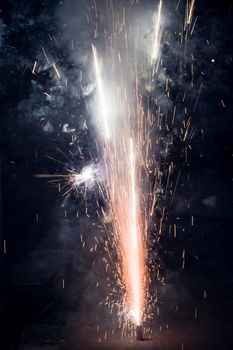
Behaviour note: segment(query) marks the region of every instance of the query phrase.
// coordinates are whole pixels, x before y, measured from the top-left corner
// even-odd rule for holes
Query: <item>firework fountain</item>
[[[12,1],[3,5],[0,22],[3,73],[2,138],[4,217],[4,234],[3,250],[9,270],[17,308],[11,308],[11,297],[6,305],[6,329],[13,341],[22,327],[25,313],[30,316],[31,324],[25,324],[24,334],[40,333],[45,340],[47,330],[62,336],[63,348],[128,348],[140,346],[150,348],[173,346],[181,349],[207,343],[212,336],[211,332],[198,332],[210,321],[211,328],[217,329],[219,318],[208,315],[214,298],[208,299],[215,284],[211,277],[202,275],[210,249],[214,252],[217,244],[209,246],[209,238],[219,235],[219,222],[224,235],[224,227],[221,222],[228,218],[227,205],[227,195],[220,187],[222,180],[217,180],[217,162],[222,160],[223,180],[228,169],[230,147],[227,127],[230,112],[227,71],[231,64],[229,49],[229,34],[231,10],[227,4],[199,3],[197,10],[195,0],[105,0],[67,1],[37,3],[24,1],[15,7]],[[32,293],[38,300],[40,308],[28,308],[27,296]],[[55,192],[44,184],[29,177],[37,172],[36,178],[44,178],[55,185]],[[147,339],[151,341],[132,345],[135,335],[138,340]],[[37,318],[37,310],[44,310],[40,316],[40,325],[34,324]],[[226,205],[216,205],[222,199]],[[202,335],[194,339],[193,332]],[[225,331],[228,320],[221,327]],[[215,336],[210,342],[215,344]]]
[[[106,48],[107,55],[103,58],[99,55],[96,47],[92,45],[94,68],[97,89],[94,114],[95,118],[95,124],[98,130],[98,138],[105,166],[106,180],[103,184],[102,192],[106,200],[108,210],[112,216],[113,243],[116,248],[119,265],[120,279],[125,290],[125,299],[124,312],[131,318],[131,322],[136,325],[137,339],[142,339],[142,324],[145,312],[148,288],[147,253],[147,242],[148,226],[156,200],[154,190],[149,183],[150,161],[153,144],[150,135],[154,122],[154,117],[149,110],[144,110],[139,80],[142,74],[142,67],[139,57],[139,33],[135,33],[124,24],[124,11],[120,20],[118,11],[117,13],[118,22],[113,22],[118,32],[112,36],[111,46]],[[147,73],[151,71],[152,79],[155,72],[155,66],[159,57],[159,53],[162,25],[161,17],[162,1],[160,1],[156,12],[152,37],[152,51],[147,63]],[[103,67],[109,67],[107,73]],[[115,13],[115,9],[111,10]]]
[[[143,99],[144,89],[141,85],[142,78],[146,79],[148,84],[152,84],[158,68],[162,30],[162,0],[160,0],[157,8],[153,15],[152,23],[153,29],[150,36],[149,49],[142,58],[140,43],[140,31],[125,23],[125,7],[115,7],[110,1],[110,21],[112,25],[112,32],[110,40],[106,45],[105,55],[100,55],[96,46],[92,44],[93,69],[96,85],[96,91],[93,110],[94,122],[97,132],[97,140],[104,166],[104,180],[99,174],[99,169],[94,165],[85,166],[79,173],[74,169],[69,170],[69,174],[53,175],[37,175],[37,177],[52,178],[51,182],[59,183],[64,180],[64,192],[65,196],[82,185],[87,187],[94,181],[98,183],[101,194],[105,200],[106,208],[100,208],[104,212],[103,225],[106,226],[104,220],[106,216],[111,217],[111,233],[108,237],[116,253],[117,262],[116,267],[119,285],[123,291],[122,302],[118,303],[121,309],[119,313],[124,324],[135,325],[137,339],[142,341],[142,324],[146,316],[149,278],[148,265],[148,227],[153,214],[156,203],[156,188],[150,184],[149,175],[154,171],[152,158],[155,140],[151,135],[156,123],[156,114],[151,113],[150,109]]]
[[[142,31],[140,27],[127,23],[127,7],[119,6],[110,0],[108,11],[108,20],[110,24],[110,34],[106,35],[104,47],[95,43],[91,45],[92,72],[94,77],[96,89],[90,108],[93,116],[100,162],[87,165],[79,172],[72,168],[67,175],[55,175],[59,183],[63,179],[68,187],[65,194],[77,189],[81,186],[90,187],[96,182],[105,203],[100,209],[100,216],[108,238],[107,250],[111,247],[112,260],[115,260],[115,270],[114,274],[118,279],[113,282],[118,284],[122,292],[121,301],[117,300],[119,310],[120,320],[124,324],[133,326],[138,340],[142,340],[142,325],[150,313],[149,294],[150,275],[149,246],[149,231],[158,201],[157,195],[158,191],[157,186],[161,186],[162,178],[158,157],[155,153],[159,143],[157,129],[161,129],[163,114],[158,102],[152,103],[155,85],[159,78],[161,63],[160,53],[164,22],[163,7],[163,1],[160,0],[152,16],[151,23],[152,29],[147,37],[147,46],[142,49],[141,41]],[[191,0],[186,3],[185,17],[181,41],[186,42],[191,27],[195,1]],[[169,186],[170,178],[174,168],[172,164],[164,171],[166,178],[166,193]],[[161,234],[161,230],[165,209],[164,207],[157,234]],[[184,127],[184,141],[187,136],[190,121]],[[173,108],[172,124],[174,121],[177,107]],[[39,176],[54,177],[54,175],[38,175]],[[177,182],[174,191],[171,190],[173,200]],[[96,7],[96,19],[99,17]]]

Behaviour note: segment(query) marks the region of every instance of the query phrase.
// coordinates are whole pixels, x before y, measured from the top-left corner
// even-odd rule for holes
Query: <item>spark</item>
[[[37,74],[35,72],[37,64],[37,61],[35,61],[33,66],[32,73],[33,74]]]
[[[43,47],[41,48],[45,57],[48,64],[50,64],[50,62],[48,58],[47,54],[44,48]]]
[[[59,79],[60,77],[61,79],[61,76],[55,64],[56,63],[53,63],[53,67]]]
[[[5,239],[3,241],[3,251],[6,256],[7,253],[7,243]]]
[[[185,15],[184,28],[185,31],[189,29],[191,25],[194,12],[195,6],[195,0],[187,0],[186,5]]]
[[[45,96],[48,96],[46,97],[51,98],[51,94],[50,96],[47,92],[43,92]]]

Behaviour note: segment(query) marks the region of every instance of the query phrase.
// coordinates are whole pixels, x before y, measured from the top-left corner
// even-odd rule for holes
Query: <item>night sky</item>
[[[95,133],[87,105],[92,93],[85,98],[80,80],[88,87],[88,51],[93,40],[98,44],[100,39],[93,38],[94,28],[92,23],[87,27],[85,14],[87,2],[79,0],[21,1],[8,0],[0,3],[0,115],[0,155],[1,177],[0,189],[1,229],[0,242],[1,254],[0,258],[1,268],[0,339],[1,349],[17,349],[24,336],[28,344],[43,343],[43,324],[55,327],[51,342],[56,343],[65,338],[62,329],[69,328],[70,315],[77,315],[77,324],[95,324],[92,307],[108,293],[105,284],[96,291],[95,287],[96,281],[105,279],[101,263],[104,253],[101,245],[105,238],[95,213],[96,198],[101,203],[101,197],[96,188],[87,194],[89,206],[87,218],[83,198],[78,192],[65,197],[56,184],[34,176],[38,174],[65,173],[68,168],[80,169],[91,161],[96,154]],[[159,284],[158,298],[161,308],[160,316],[155,317],[156,327],[163,326],[175,318],[173,311],[178,304],[181,312],[178,318],[182,322],[193,318],[196,307],[203,329],[207,330],[207,340],[217,333],[219,338],[215,349],[231,349],[233,317],[232,161],[233,151],[232,104],[232,89],[233,3],[229,1],[196,1],[194,16],[197,20],[194,30],[187,43],[187,67],[180,72],[178,63],[180,58],[177,44],[183,21],[185,1],[181,0],[179,9],[175,11],[176,4],[172,1],[164,1],[169,19],[166,24],[166,39],[162,45],[163,64],[172,83],[171,94],[168,102],[162,94],[163,86],[158,84],[157,91],[163,104],[177,105],[178,118],[169,135],[162,130],[161,136],[165,147],[172,133],[174,142],[169,147],[169,161],[173,161],[177,167],[174,177],[174,184],[180,173],[174,198],[165,201],[166,212],[162,235],[158,245],[152,249],[158,254],[165,285]],[[194,134],[187,144],[181,143],[176,135],[183,118],[182,96],[185,89],[189,91],[186,102],[188,107]],[[97,316],[114,325],[114,316],[109,316],[107,309],[100,309]],[[96,234],[100,240],[100,249],[93,254],[88,253]],[[62,72],[63,78],[59,80],[52,65],[46,61],[45,52]],[[193,88],[189,89],[191,76],[191,54],[194,58],[195,74]],[[169,235],[169,226],[173,227],[177,226],[177,237]],[[145,8],[156,2],[147,0],[141,2],[141,7]],[[30,328],[36,325],[42,327],[36,336]],[[189,143],[191,147],[185,162],[184,149]],[[100,9],[104,9],[104,1],[96,0]],[[82,248],[80,233],[84,236],[86,247]],[[181,267],[185,250],[185,269]],[[73,134],[78,138],[74,143],[70,138]],[[208,340],[205,346],[198,348],[209,349]],[[159,220],[160,214],[159,210],[154,220]],[[78,148],[82,149],[82,158]],[[48,98],[45,92],[53,97]]]

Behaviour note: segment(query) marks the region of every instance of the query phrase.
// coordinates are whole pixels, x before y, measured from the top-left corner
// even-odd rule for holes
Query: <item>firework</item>
[[[141,69],[138,52],[138,37],[126,30],[118,39],[112,38],[113,44],[111,48],[107,48],[108,57],[100,57],[96,47],[92,45],[94,68],[97,89],[94,114],[96,126],[98,131],[98,138],[105,166],[106,179],[103,185],[102,193],[104,194],[107,206],[112,218],[113,242],[116,249],[120,268],[120,278],[125,290],[125,313],[137,327],[137,339],[142,338],[142,332],[141,325],[145,316],[145,311],[147,300],[148,282],[147,259],[148,261],[147,242],[148,226],[156,200],[155,193],[151,188],[148,177],[151,146],[153,142],[150,138],[151,129],[153,124],[153,116],[144,110],[138,79],[141,74]],[[162,1],[160,2],[156,13],[153,38],[153,46],[151,54],[151,64],[153,68],[158,58],[161,36],[161,17]],[[108,74],[104,71],[103,67],[109,67]],[[108,105],[108,100],[112,101],[109,109]]]
[[[97,212],[107,233],[106,250],[109,254],[111,261],[115,263],[114,290],[119,284],[122,292],[121,301],[118,293],[116,305],[120,305],[119,315],[136,330],[136,338],[142,341],[142,324],[148,316],[150,306],[148,301],[150,277],[148,269],[153,267],[149,258],[149,226],[158,205],[158,193],[164,193],[164,199],[169,192],[172,204],[181,173],[179,170],[176,182],[172,177],[176,165],[167,160],[169,140],[164,140],[161,136],[164,127],[168,132],[170,127],[167,121],[169,114],[168,108],[161,108],[155,84],[160,80],[160,50],[163,33],[164,20],[162,11],[163,1],[160,0],[152,19],[153,28],[150,32],[149,39],[150,52],[146,52],[146,56],[141,54],[141,43],[140,28],[132,28],[131,24],[126,25],[125,8],[115,8],[115,3],[110,1],[111,5],[108,13],[110,17],[109,21],[112,26],[106,41],[104,50],[96,44],[91,45],[93,68],[89,70],[95,75],[90,85],[90,96],[95,88],[89,107],[92,112],[97,136],[96,142],[98,153],[97,158],[101,158],[101,178],[99,168],[94,163],[86,166],[79,172],[75,169],[69,170],[67,175],[44,175],[48,177],[56,177],[55,181],[59,182],[65,180],[65,195],[74,190],[80,192],[84,186],[83,196],[86,196],[86,188],[92,188],[93,184],[97,183],[101,195],[105,201],[104,205],[97,203]],[[183,29],[186,40],[191,28],[195,1],[187,1],[185,19]],[[191,131],[190,118],[182,123],[181,131],[182,141],[186,143]],[[163,205],[156,233],[160,237],[166,214]],[[162,77],[167,97],[169,97],[169,77]],[[171,125],[175,124],[176,112],[176,106],[174,106]],[[54,70],[57,76],[61,76],[60,70],[53,64]],[[64,132],[68,132],[68,124],[64,124],[63,128]],[[106,258],[106,273],[109,266]],[[83,95],[89,95],[83,88]],[[162,142],[166,143],[166,148],[161,146]],[[174,225],[174,237],[176,234],[176,225]],[[108,295],[106,304],[110,304]],[[37,69],[34,63],[33,72]],[[158,149],[163,155],[158,155]],[[159,164],[162,157],[164,161]]]
[[[132,134],[129,129],[129,125],[120,124],[123,120],[120,115],[117,123],[114,127],[113,134],[110,140],[107,132],[105,115],[103,129],[103,133],[106,138],[103,138],[103,153],[106,169],[106,182],[104,191],[109,209],[112,213],[113,221],[114,237],[119,257],[121,261],[121,266],[122,274],[128,298],[129,308],[132,311],[136,324],[140,324],[142,320],[143,308],[145,293],[144,289],[145,261],[142,234],[140,225],[139,200],[137,197],[137,183],[136,149]],[[98,68],[99,66],[96,48],[93,48],[96,78],[98,81],[98,90],[102,86]],[[102,105],[103,90],[98,91],[100,99],[101,112],[105,114],[105,109]],[[100,129],[102,125],[102,118],[99,122]],[[127,97],[122,103],[127,103]],[[122,110],[126,107],[121,105]]]

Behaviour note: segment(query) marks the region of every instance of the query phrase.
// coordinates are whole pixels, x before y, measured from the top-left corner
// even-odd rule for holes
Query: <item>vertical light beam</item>
[[[162,0],[160,0],[158,7],[157,13],[155,15],[155,26],[154,30],[153,47],[151,61],[153,63],[156,61],[159,55],[159,51],[161,36],[161,18],[162,4]]]
[[[105,99],[103,86],[101,76],[100,65],[97,51],[96,47],[92,44],[92,47],[94,62],[95,73],[97,86],[99,97],[100,107],[99,116],[102,120],[102,121],[104,128],[104,136],[108,141],[110,138],[110,134],[108,125],[106,107],[106,103]]]

